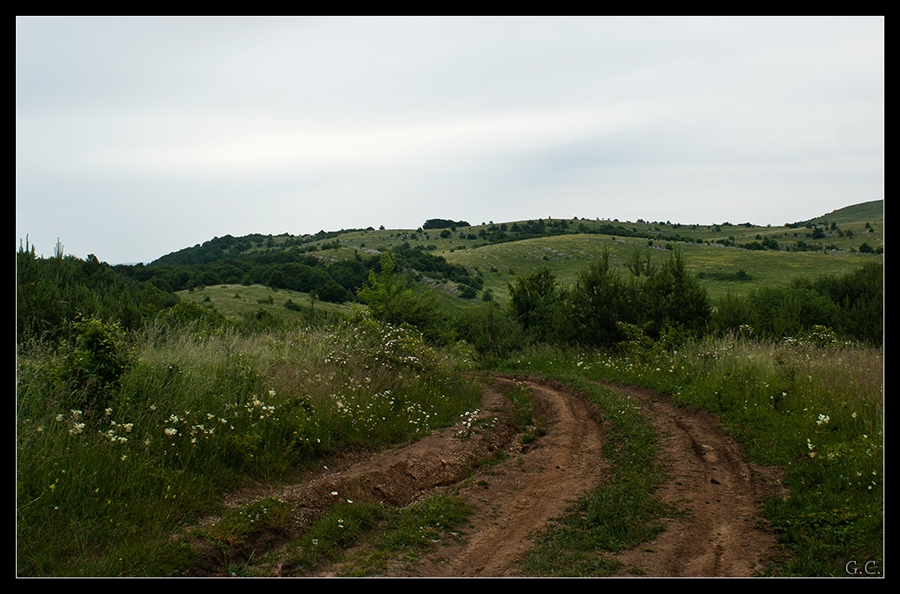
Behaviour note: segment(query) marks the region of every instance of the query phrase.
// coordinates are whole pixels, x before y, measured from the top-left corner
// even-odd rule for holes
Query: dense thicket
[[[649,250],[642,253],[635,251],[629,264],[630,276],[624,278],[609,266],[609,251],[604,251],[600,258],[587,266],[579,273],[574,287],[560,289],[548,268],[541,269],[528,277],[518,279],[510,288],[510,304],[515,317],[537,338],[598,347],[611,346],[627,338],[625,325],[634,326],[651,338],[656,339],[666,332],[677,331],[695,335],[704,332],[710,317],[710,307],[706,291],[686,270],[681,252],[674,252],[660,265],[653,264]]]
[[[123,275],[142,282],[150,282],[163,291],[172,292],[219,284],[260,284],[276,288],[308,293],[315,292],[320,300],[337,303],[355,300],[357,292],[367,279],[370,271],[380,272],[378,256],[363,256],[357,251],[354,258],[329,261],[296,248],[266,252],[254,252],[227,258],[216,256],[207,262],[199,261],[193,264],[161,264],[157,262],[171,262],[173,259],[162,259],[150,265],[117,266],[116,270]],[[437,281],[448,281],[468,286],[477,291],[481,288],[483,281],[463,266],[447,262],[443,257],[430,254],[421,247],[412,248],[407,242],[392,251],[397,268],[415,277],[421,274]],[[209,243],[209,249],[222,251],[229,243],[227,237]],[[202,251],[193,254],[202,261]]]
[[[454,221],[445,219],[429,219],[423,224],[422,229],[449,229],[459,227],[468,227],[471,225],[467,222],[462,220],[458,221]]]
[[[869,262],[856,271],[839,276],[823,276],[814,280],[798,279],[786,287],[769,287],[758,290],[745,297],[740,297],[730,294],[719,304],[714,319],[714,327],[718,332],[738,331],[773,338],[809,333],[817,327],[827,328],[844,337],[880,345],[883,341],[883,266],[877,262]]]
[[[65,339],[71,331],[71,323],[80,317],[92,317],[120,324],[125,329],[137,329],[146,318],[179,302],[178,297],[171,292],[162,290],[153,284],[124,276],[91,254],[84,261],[73,256],[63,256],[61,246],[58,246],[56,256],[49,258],[37,258],[34,246],[20,246],[17,255],[17,337],[20,342],[31,337],[53,340]]]

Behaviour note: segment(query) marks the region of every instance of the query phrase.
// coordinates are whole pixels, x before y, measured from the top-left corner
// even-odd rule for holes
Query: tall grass
[[[206,331],[152,327],[133,339],[134,359],[105,410],[90,411],[72,410],[64,405],[67,386],[59,378],[65,352],[35,345],[21,349],[17,358],[17,515],[19,575],[172,575],[190,563],[190,552],[170,537],[181,525],[217,507],[222,491],[250,480],[279,480],[338,449],[379,447],[454,422],[462,411],[474,407],[479,393],[455,373],[447,360],[424,344],[418,334],[363,318],[356,324],[318,330],[288,330],[248,335],[234,330]]]
[[[513,368],[556,373],[577,373],[583,377],[639,384],[674,395],[678,404],[702,407],[718,415],[724,425],[744,444],[751,462],[784,467],[790,498],[766,501],[766,514],[790,553],[790,560],[770,570],[779,575],[845,576],[848,562],[856,561],[859,568],[871,560],[870,571],[881,571],[883,560],[883,477],[884,473],[883,424],[883,351],[879,348],[840,342],[821,332],[796,340],[762,342],[735,337],[706,339],[668,349],[648,343],[617,354],[539,347],[521,353],[510,364]]]

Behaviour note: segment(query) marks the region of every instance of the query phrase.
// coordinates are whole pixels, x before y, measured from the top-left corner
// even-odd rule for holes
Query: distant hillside
[[[412,279],[437,289],[448,308],[463,307],[482,299],[505,302],[509,283],[541,266],[549,266],[563,284],[572,284],[583,266],[607,249],[615,266],[624,268],[635,249],[651,249],[664,259],[663,253],[677,249],[686,255],[688,268],[706,285],[714,302],[730,290],[741,295],[759,287],[785,284],[799,276],[813,277],[819,274],[842,274],[883,253],[884,231],[883,199],[849,206],[815,218],[778,227],[741,222],[704,225],[638,219],[634,222],[595,218],[544,219],[475,224],[447,219],[430,219],[417,229],[351,229],[296,236],[288,234],[214,237],[207,242],[170,253],[146,266],[116,266],[121,273],[141,282],[150,282],[167,293],[217,285],[260,285],[307,294],[313,290],[319,300],[337,303],[352,301],[372,270],[378,271],[380,253],[390,251],[399,270],[406,272]]]
[[[884,215],[884,200],[875,200],[842,208],[804,222],[815,223],[845,223],[859,221],[865,221],[881,224],[883,223]]]

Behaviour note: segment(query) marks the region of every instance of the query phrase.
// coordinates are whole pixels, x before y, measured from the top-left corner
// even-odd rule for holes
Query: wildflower
[[[818,419],[816,422],[817,425],[821,425],[826,424],[830,421],[830,417],[828,415],[820,414],[818,415]]]
[[[60,414],[57,414],[55,418],[57,422],[62,422],[63,420],[63,416],[60,412]]]
[[[125,429],[125,431],[130,433],[132,431],[133,427],[133,423],[128,423],[123,426]]]
[[[82,415],[83,414],[81,410],[72,410],[70,411],[72,414],[74,419],[77,421]]]
[[[83,429],[84,429],[85,425],[84,423],[75,423],[73,427],[69,431],[69,433],[74,435],[75,434],[82,433]]]
[[[173,436],[177,434],[177,429],[175,428],[165,428],[164,433],[169,436]]]

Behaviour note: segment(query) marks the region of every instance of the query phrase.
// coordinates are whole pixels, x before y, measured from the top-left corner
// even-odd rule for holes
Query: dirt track
[[[605,466],[602,454],[604,435],[602,416],[596,407],[565,386],[528,380],[533,390],[535,416],[548,419],[547,433],[526,449],[511,424],[509,401],[502,394],[524,380],[497,377],[484,395],[480,417],[498,419],[491,428],[473,432],[467,439],[460,439],[460,427],[450,428],[404,447],[334,465],[303,483],[235,496],[235,506],[251,497],[276,496],[296,504],[293,526],[285,533],[265,535],[248,545],[258,549],[276,548],[316,518],[336,497],[358,500],[379,500],[400,506],[445,489],[465,497],[476,509],[464,528],[465,542],[445,545],[413,566],[399,564],[385,575],[438,577],[517,576],[516,563],[532,543],[528,536],[541,530],[573,501],[601,482]],[[780,487],[775,472],[746,464],[738,447],[710,415],[702,411],[678,408],[647,390],[626,386],[606,385],[642,402],[642,409],[660,432],[663,459],[668,462],[671,479],[657,495],[689,512],[684,519],[671,520],[659,538],[619,555],[623,573],[638,566],[646,576],[751,576],[774,551],[775,537],[759,528],[758,498]],[[210,549],[206,562],[196,569],[195,575],[221,575],[225,560]],[[500,449],[510,454],[503,463],[471,473],[480,460],[496,455]],[[291,567],[272,567],[271,575],[296,576]],[[340,567],[323,568],[317,575],[340,575]]]

